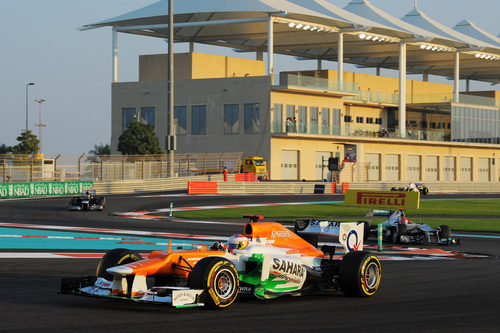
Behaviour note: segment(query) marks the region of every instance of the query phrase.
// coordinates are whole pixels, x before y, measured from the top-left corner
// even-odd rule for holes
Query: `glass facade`
[[[122,129],[125,130],[126,130],[129,124],[133,122],[137,121],[137,113],[136,108],[122,108]]]
[[[153,107],[141,107],[140,115],[141,121],[142,122],[148,125],[155,126],[155,108]]]
[[[224,134],[238,134],[239,132],[239,105],[237,104],[227,104],[225,105],[224,106]]]
[[[260,129],[260,121],[259,104],[257,103],[252,103],[250,104],[244,104],[244,133],[247,134],[259,133]]]
[[[489,143],[500,144],[500,110],[496,108],[482,108],[478,106],[473,107],[460,105],[452,105],[451,112],[451,140],[461,142]]]
[[[187,107],[185,106],[174,106],[174,115],[175,131],[176,135],[187,135]]]
[[[192,106],[191,133],[193,135],[205,135],[206,133],[206,105],[194,105]]]

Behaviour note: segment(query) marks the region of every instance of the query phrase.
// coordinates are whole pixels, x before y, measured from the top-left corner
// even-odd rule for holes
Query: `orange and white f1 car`
[[[244,226],[244,234],[231,236],[226,244],[216,243],[209,248],[199,247],[194,250],[153,251],[144,259],[136,252],[125,249],[114,249],[105,254],[98,265],[96,275],[78,278],[63,278],[61,282],[61,293],[135,300],[143,302],[166,303],[177,307],[206,306],[219,309],[227,307],[233,303],[239,294],[250,294],[263,299],[286,295],[301,295],[313,293],[329,293],[341,292],[349,296],[368,297],[374,295],[379,287],[381,279],[381,264],[376,256],[363,250],[364,223],[342,223],[330,221],[302,220],[295,224],[295,233],[278,223],[258,222],[262,217],[254,215],[244,215],[252,220]],[[316,243],[318,235],[338,238],[346,253],[342,259],[334,259],[335,246],[325,246],[319,249],[309,242]]]

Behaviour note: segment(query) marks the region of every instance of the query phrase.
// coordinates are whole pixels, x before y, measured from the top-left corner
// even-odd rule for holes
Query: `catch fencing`
[[[152,155],[104,155],[100,156],[78,155],[45,155],[45,159],[30,155],[16,155],[10,154],[0,155],[0,183],[64,182],[83,181],[118,181],[141,180],[186,177],[222,174],[225,166],[230,173],[239,173],[241,166],[241,158],[244,153],[195,153],[191,154],[174,154],[173,175],[170,175],[170,160],[168,154]]]

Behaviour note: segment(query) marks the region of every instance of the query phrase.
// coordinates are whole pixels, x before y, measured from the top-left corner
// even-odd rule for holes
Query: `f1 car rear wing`
[[[365,223],[355,222],[347,222],[325,221],[310,219],[300,219],[295,221],[295,232],[300,235],[314,236],[316,244],[317,242],[317,237],[320,236],[334,237],[338,238],[341,245],[342,245],[346,252],[353,251],[363,251],[363,243],[365,228]],[[307,240],[311,239],[309,236]]]
[[[86,190],[83,190],[82,193],[84,195],[88,193],[92,195],[95,195],[96,194],[96,190],[90,189]]]

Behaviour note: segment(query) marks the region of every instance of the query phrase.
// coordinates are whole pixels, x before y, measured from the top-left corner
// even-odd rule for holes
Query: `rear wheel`
[[[234,265],[231,261],[221,257],[207,257],[199,261],[195,266],[189,275],[188,282],[189,286],[194,289],[203,289],[205,296],[205,306],[215,309],[221,309],[227,307],[233,303],[238,294],[239,283],[238,274]]]
[[[143,259],[141,255],[134,251],[122,248],[118,248],[107,252],[102,258],[99,263],[96,272],[96,277],[101,277],[109,281],[113,281],[113,275],[105,271],[109,268],[133,262],[139,261]]]
[[[445,225],[440,225],[438,231],[439,229],[439,237],[442,238],[446,238],[448,239],[452,237],[451,232],[451,230],[449,226]]]
[[[381,279],[381,265],[377,257],[365,251],[354,251],[346,254],[341,262],[339,270],[339,284],[342,291],[346,296],[365,297],[373,296],[379,287]]]

